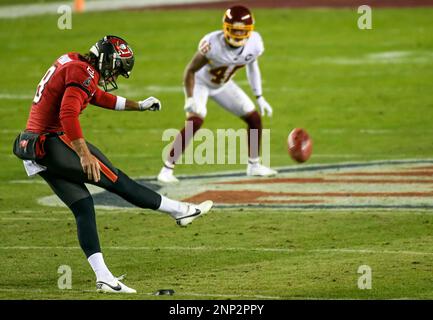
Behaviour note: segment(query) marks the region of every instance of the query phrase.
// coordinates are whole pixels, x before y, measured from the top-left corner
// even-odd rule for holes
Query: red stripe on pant
[[[101,171],[110,181],[114,183],[117,181],[118,177],[115,173],[106,166],[103,162],[98,159],[97,159],[101,169]],[[69,147],[75,152],[75,151],[72,146],[70,139],[64,134],[63,135],[59,135],[59,138]]]

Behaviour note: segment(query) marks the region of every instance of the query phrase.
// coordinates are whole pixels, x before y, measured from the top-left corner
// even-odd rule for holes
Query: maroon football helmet
[[[223,20],[223,28],[226,41],[232,46],[237,47],[244,46],[251,34],[254,29],[254,18],[250,10],[246,7],[237,5],[227,9],[224,15]]]

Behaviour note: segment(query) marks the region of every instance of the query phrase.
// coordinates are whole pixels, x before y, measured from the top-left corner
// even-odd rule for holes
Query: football
[[[307,161],[310,157],[312,152],[312,140],[309,135],[304,129],[300,128],[294,128],[290,133],[288,137],[288,152],[292,159],[300,163]]]

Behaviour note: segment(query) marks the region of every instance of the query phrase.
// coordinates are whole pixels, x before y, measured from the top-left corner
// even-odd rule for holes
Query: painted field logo
[[[179,184],[166,186],[159,185],[154,179],[138,179],[139,182],[172,198],[192,202],[197,202],[212,199],[219,208],[248,207],[298,209],[422,209],[433,210],[433,160],[397,160],[395,161],[378,161],[374,162],[292,166],[279,169],[280,174],[272,178],[256,178],[246,177],[244,172],[230,172],[197,176],[183,176]],[[99,191],[93,194],[97,206],[131,208],[132,206],[113,194]],[[50,205],[57,205],[61,201],[54,201],[55,197],[46,197],[40,202]]]

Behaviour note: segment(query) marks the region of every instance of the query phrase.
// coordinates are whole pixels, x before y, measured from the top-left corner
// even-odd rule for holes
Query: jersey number
[[[210,70],[209,72],[214,76],[211,80],[213,83],[218,84],[224,83],[230,80],[230,79],[238,69],[242,68],[245,65],[239,65],[234,67],[232,71],[227,75],[226,76],[226,72],[228,68],[227,66],[223,66],[216,68]]]
[[[33,103],[36,104],[41,100],[43,90],[44,90],[47,83],[50,79],[54,73],[57,67],[55,65],[51,67],[50,67],[38,85],[37,88],[35,96],[33,100]]]

